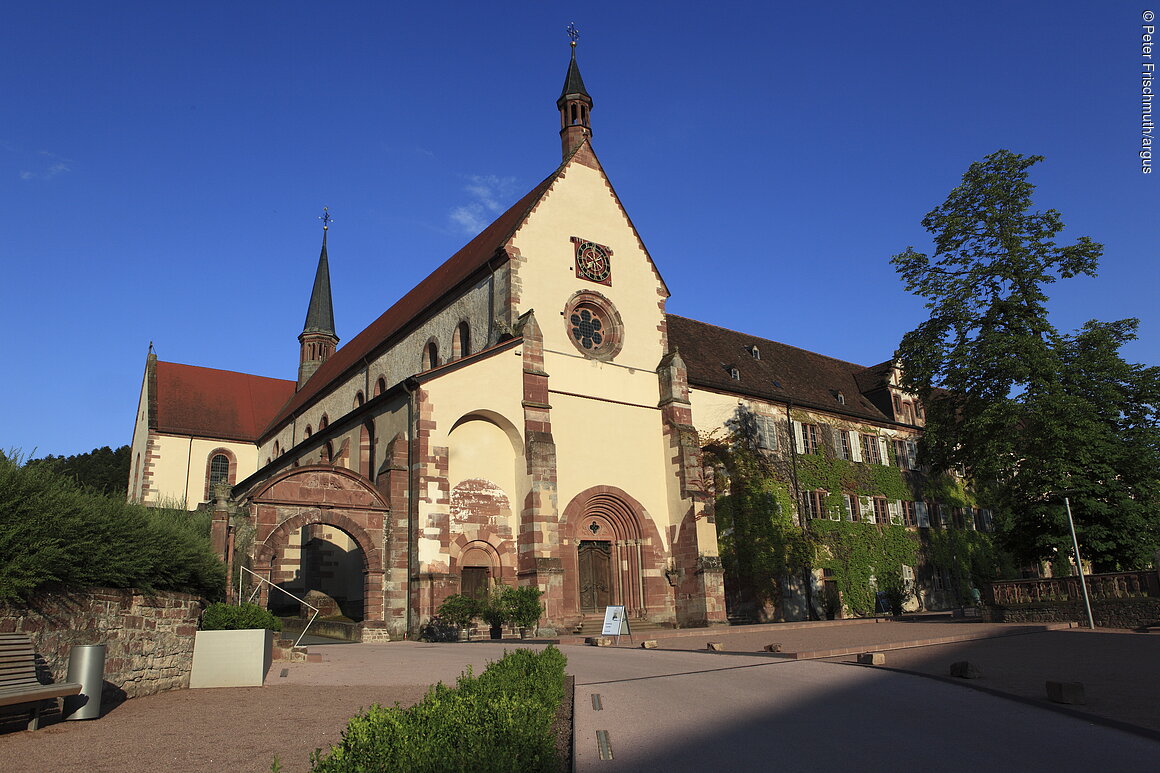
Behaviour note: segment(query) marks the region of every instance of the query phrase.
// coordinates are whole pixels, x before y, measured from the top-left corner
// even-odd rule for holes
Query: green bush
[[[282,621],[267,610],[255,604],[245,603],[238,605],[216,603],[210,605],[203,613],[200,626],[201,630],[235,630],[258,629],[282,630]]]
[[[480,602],[473,598],[460,594],[453,594],[445,599],[437,610],[437,616],[443,621],[459,628],[467,627],[475,617],[480,614]]]
[[[500,602],[504,609],[506,620],[521,628],[534,628],[543,614],[544,606],[539,600],[543,593],[541,589],[533,585],[506,587],[501,594]]]
[[[479,771],[490,773],[556,772],[559,766],[552,727],[558,708],[563,699],[565,656],[552,646],[540,652],[524,649],[507,652],[501,660],[492,663],[476,678],[467,670],[452,689],[440,683],[434,686],[421,702],[410,708],[375,706],[349,721],[340,744],[331,748],[324,757],[320,751],[312,755],[312,773],[353,773],[367,771],[403,770],[412,773],[442,773],[446,771]]]
[[[86,489],[48,465],[22,466],[19,455],[0,455],[0,554],[6,558],[0,565],[0,601],[27,602],[38,592],[101,587],[138,588],[144,591],[165,590],[187,592],[216,600],[224,595],[226,576],[224,565],[210,548],[210,515],[179,510],[152,509]]]

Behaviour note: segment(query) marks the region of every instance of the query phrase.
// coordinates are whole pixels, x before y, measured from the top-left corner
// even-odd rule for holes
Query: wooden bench
[[[27,703],[33,704],[30,714],[29,730],[37,730],[39,723],[40,712],[45,701],[81,693],[82,684],[73,683],[44,684],[38,678],[34,651],[30,638],[23,634],[5,633],[0,635],[0,706],[17,705]]]

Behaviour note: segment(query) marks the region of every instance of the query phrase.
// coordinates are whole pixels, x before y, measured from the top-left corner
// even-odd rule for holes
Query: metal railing
[[[248,599],[246,599],[247,603],[252,603],[256,595],[260,592],[262,582],[294,599],[303,605],[312,609],[314,613],[292,646],[297,647],[307,631],[318,615],[320,610],[314,606],[247,568],[242,566],[239,573],[238,584],[238,593],[239,605],[241,604],[243,572],[248,573],[258,580],[258,584],[251,593]]]
[[[1058,578],[1003,581],[990,583],[988,591],[988,603],[1001,606],[1034,603],[1082,600],[1083,596],[1079,577],[1071,576]],[[1160,574],[1153,570],[1092,574],[1086,576],[1086,587],[1092,599],[1104,599],[1142,597],[1160,597]]]

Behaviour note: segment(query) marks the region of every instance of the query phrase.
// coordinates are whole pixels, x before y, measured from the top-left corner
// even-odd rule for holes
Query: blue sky
[[[1106,245],[1098,279],[1075,279],[1050,287],[1053,323],[1070,330],[1091,319],[1141,318],[1140,338],[1125,350],[1131,361],[1160,364],[1156,231],[1159,176],[1139,172],[1142,4],[1120,2],[814,3],[459,3],[303,2],[95,3],[42,1],[7,14],[0,35],[7,66],[0,132],[0,187],[6,320],[1,448],[63,455],[128,443],[149,341],[162,359],[292,379],[320,240],[318,216],[326,205],[336,220],[328,240],[338,334],[346,342],[559,163],[557,98],[568,62],[567,22],[581,28],[578,58],[593,105],[594,147],[672,292],[668,310],[863,364],[887,360],[903,334],[924,318],[921,300],[906,294],[888,259],[908,246],[930,249],[919,221],[953,189],[970,163],[999,148],[1047,157],[1034,171],[1037,207],[1062,211],[1068,241],[1085,234]]]

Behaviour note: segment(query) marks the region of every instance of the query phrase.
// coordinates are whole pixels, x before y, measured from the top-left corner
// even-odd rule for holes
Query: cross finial
[[[322,220],[324,231],[328,230],[328,227],[331,222],[333,222],[333,218],[328,214],[328,208],[324,206],[324,214],[317,219]]]
[[[566,32],[571,41],[570,45],[574,48],[579,37],[579,32],[574,22],[570,22],[566,29]]]

